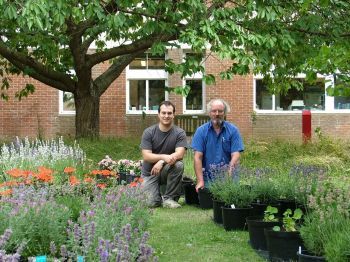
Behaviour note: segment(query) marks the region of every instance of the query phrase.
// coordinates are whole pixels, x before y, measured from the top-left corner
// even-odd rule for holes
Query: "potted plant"
[[[300,229],[301,238],[302,238],[306,249],[298,251],[299,260],[304,261],[325,261],[326,259],[330,261],[345,261],[349,258],[350,254],[349,248],[350,244],[350,218],[349,200],[350,185],[335,185],[332,183],[327,182],[320,184],[314,195],[309,196],[308,206],[312,211],[307,215],[303,224]]]
[[[134,167],[134,163],[132,160],[126,159],[120,159],[117,163],[117,171],[119,176],[118,181],[121,184],[131,182],[130,179],[131,178],[126,178],[130,175],[130,171],[132,171]],[[134,175],[133,173],[132,175]]]
[[[302,241],[298,230],[300,221],[303,215],[302,209],[297,209],[293,212],[288,208],[283,215],[282,222],[282,226],[275,226],[272,228],[265,228],[264,232],[266,239],[267,245],[267,249],[269,253],[269,257],[271,261],[280,260],[294,260],[298,259],[297,252],[300,246],[302,246]]]
[[[236,182],[230,177],[228,177],[218,181],[220,181],[221,190],[216,192],[215,196],[217,200],[223,201],[226,205],[222,207],[222,215],[223,225],[226,230],[244,229],[245,225],[245,220],[250,214],[252,208],[250,205],[254,198],[254,194],[249,190],[247,186],[241,183]]]
[[[266,210],[264,212],[264,216],[250,216],[246,218],[248,229],[250,241],[249,240],[251,247],[257,250],[267,250],[266,237],[265,239],[264,230],[266,228],[270,228],[274,226],[280,226],[283,224],[282,223],[278,216],[277,218],[278,210],[276,207],[268,206]]]
[[[215,223],[221,224],[223,223],[222,214],[222,207],[225,206],[225,203],[222,197],[222,190],[224,186],[225,188],[225,183],[228,183],[224,180],[226,179],[217,179],[217,180],[210,184],[209,189],[213,197],[213,219]]]
[[[279,196],[276,184],[274,180],[267,174],[266,174],[253,180],[253,181],[251,185],[251,190],[255,196],[255,201],[251,204],[253,208],[252,213],[252,215],[256,216],[260,216],[264,214],[264,212],[269,205],[273,206],[278,207],[278,200]]]
[[[195,188],[196,184],[194,180],[190,177],[184,176],[182,179],[182,188],[184,195],[185,199],[185,203],[189,205],[199,205],[199,200],[198,195]]]

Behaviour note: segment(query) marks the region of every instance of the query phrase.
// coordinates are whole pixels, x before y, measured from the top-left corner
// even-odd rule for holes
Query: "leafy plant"
[[[271,180],[271,177],[267,175],[262,175],[264,176],[258,177],[256,178],[251,185],[251,190],[252,192],[255,196],[257,202],[260,203],[268,204],[276,202],[278,200],[279,196],[276,184],[272,178]]]
[[[236,182],[230,177],[224,178],[215,180],[210,184],[209,189],[215,199],[225,202],[226,205],[234,204],[238,208],[249,207],[252,202],[255,198],[254,193],[250,191],[249,187],[244,184]]]
[[[263,221],[268,222],[274,222],[278,221],[278,217],[277,219],[276,214],[278,214],[278,209],[276,207],[268,206],[264,212],[264,217]]]
[[[293,213],[291,209],[288,209],[284,212],[282,221],[283,223],[283,225],[282,226],[284,231],[289,232],[294,232],[298,230],[298,223],[302,217],[303,215],[303,213],[301,209],[297,208]],[[281,227],[278,226],[274,226],[273,229],[275,231],[281,231]]]

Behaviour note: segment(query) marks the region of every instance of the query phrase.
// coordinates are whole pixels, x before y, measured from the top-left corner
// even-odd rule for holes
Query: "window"
[[[167,94],[165,90],[167,75],[165,71],[165,56],[154,56],[148,53],[146,53],[134,59],[129,65],[127,72],[127,102],[126,100],[127,108],[127,113],[132,114],[140,114],[144,111],[147,113],[158,113],[158,104],[166,99]]]
[[[165,100],[165,94],[164,90],[165,86],[165,80],[129,80],[129,85],[130,103],[129,110],[135,111],[136,110],[158,110],[158,106],[161,102]]]
[[[74,97],[73,93],[67,92],[59,91],[59,113],[62,114],[75,114],[75,108]]]
[[[299,111],[305,109],[323,111],[325,110],[325,83],[324,79],[320,79],[317,83],[311,85],[307,83],[302,79],[298,79],[303,83],[303,90],[289,89],[286,94],[281,94],[271,95],[271,94],[261,79],[256,79],[255,82],[255,97],[256,109],[259,110],[284,111]]]
[[[203,74],[201,73],[195,73],[195,74],[188,76],[185,77],[184,81],[184,85],[190,87],[190,90],[187,96],[188,97],[184,97],[184,112],[189,114],[204,113],[205,111],[204,100],[205,102],[204,95],[204,89]],[[185,53],[185,56],[190,59],[189,63],[196,63],[199,59],[199,63],[203,58],[203,54],[193,53]]]
[[[334,109],[340,111],[338,110],[350,109],[350,97],[346,96],[335,96],[334,99]],[[343,85],[344,83],[338,76],[334,75],[334,84],[339,85],[337,84]]]
[[[151,69],[163,69],[164,71],[165,65],[165,58],[163,54],[163,56],[148,54],[150,53],[146,53],[136,58],[130,63],[129,68],[130,69],[137,70],[142,69],[140,70]]]

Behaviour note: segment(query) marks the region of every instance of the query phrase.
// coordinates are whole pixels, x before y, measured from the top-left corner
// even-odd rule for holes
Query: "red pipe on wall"
[[[311,139],[311,111],[309,110],[303,110],[302,113],[302,131],[303,143],[306,143],[310,141]]]

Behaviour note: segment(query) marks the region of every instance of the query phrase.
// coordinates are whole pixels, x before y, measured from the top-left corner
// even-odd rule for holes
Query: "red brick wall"
[[[9,90],[10,102],[0,101],[0,138],[18,136],[22,137],[26,136],[33,137],[41,136],[47,138],[54,137],[58,135],[75,135],[75,116],[67,115],[59,115],[59,103],[58,90],[46,86],[32,79],[17,76],[12,78],[11,86]],[[252,138],[258,139],[281,138],[286,139],[301,140],[301,114],[290,113],[282,114],[256,114],[256,120],[252,124],[253,102],[253,79],[251,75],[245,76],[236,76],[231,80],[221,80],[217,75],[228,66],[229,62],[220,62],[210,55],[205,62],[206,71],[217,76],[216,85],[206,85],[206,103],[213,98],[223,98],[231,105],[231,111],[227,116],[227,120],[237,124],[245,140]],[[119,78],[115,81],[101,97],[100,112],[100,135],[105,136],[139,136],[146,127],[157,122],[157,115],[149,115],[143,116],[126,114],[126,75],[124,71]],[[319,126],[324,134],[340,138],[349,138],[350,132],[350,114],[340,114],[312,113],[312,130]],[[15,92],[25,85],[25,83],[33,83],[36,87],[35,93],[19,102],[14,97]],[[168,99],[175,103],[177,115],[183,113],[183,97],[171,93]],[[179,74],[169,75],[168,82],[169,86],[179,86],[183,83]],[[176,62],[181,61],[183,54],[182,50],[175,49],[169,51],[169,56]],[[107,68],[109,64],[102,64],[94,67],[94,78]]]

